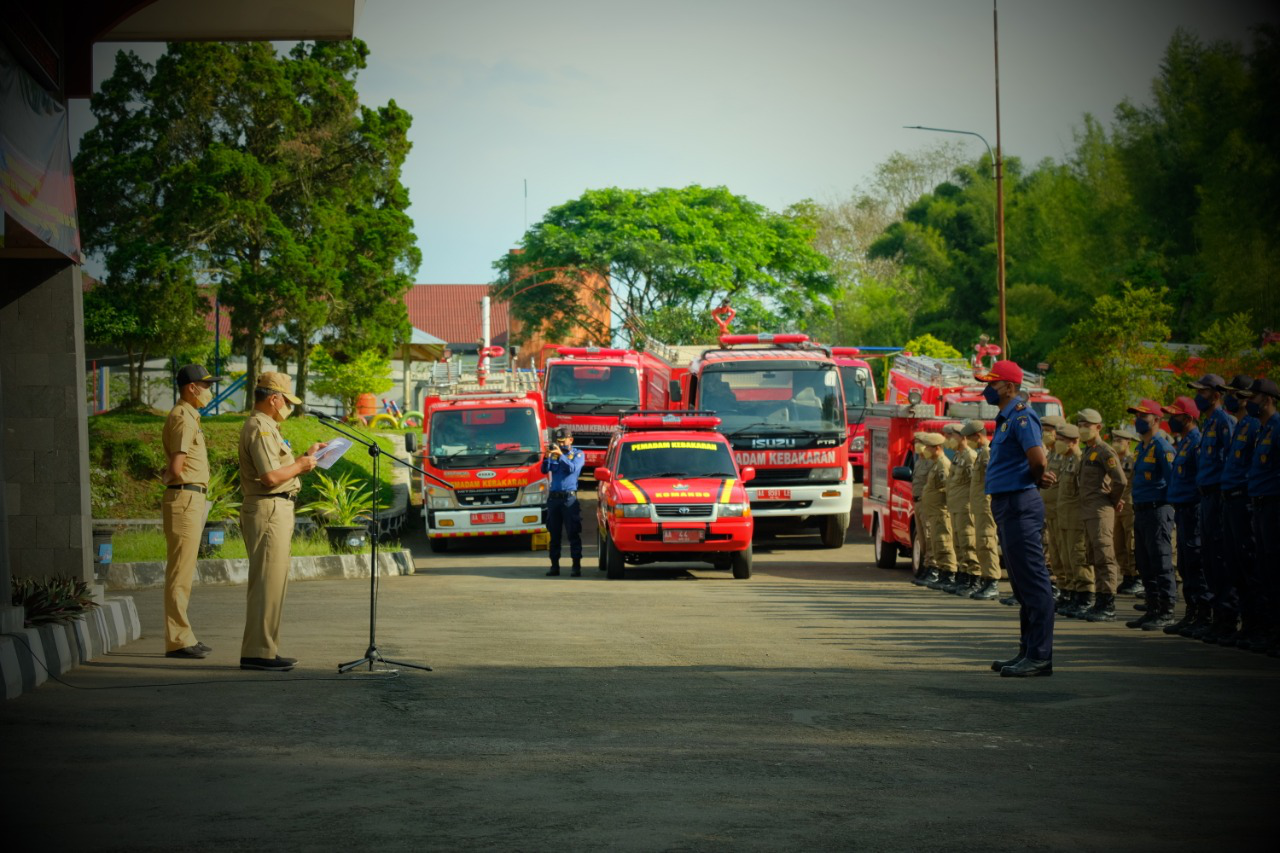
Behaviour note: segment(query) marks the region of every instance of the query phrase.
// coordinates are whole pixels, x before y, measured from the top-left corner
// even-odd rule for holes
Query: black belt
[[[167,489],[174,490],[185,490],[205,494],[207,490],[205,486],[193,484],[177,484],[167,486]]]
[[[291,502],[297,502],[297,494],[267,494],[263,495],[254,496],[259,498],[280,499],[288,500]]]
[[[560,496],[560,497],[572,495],[576,494],[577,490],[553,490],[549,492],[549,496],[554,497]]]
[[[1234,499],[1237,498],[1248,498],[1247,486],[1243,486],[1223,492],[1224,498]]]
[[[1155,509],[1168,504],[1165,502],[1143,502],[1137,503],[1134,503],[1134,510],[1146,510]]]

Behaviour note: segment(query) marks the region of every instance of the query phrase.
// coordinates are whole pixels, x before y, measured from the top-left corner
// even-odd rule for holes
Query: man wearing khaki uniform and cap
[[[1079,442],[1080,434],[1076,425],[1064,424],[1057,431],[1056,447],[1060,460],[1055,539],[1055,564],[1058,568],[1058,583],[1068,594],[1056,611],[1062,615],[1077,619],[1094,604],[1094,572],[1087,559],[1087,548],[1084,529],[1080,514],[1078,473],[1082,456]]]
[[[968,420],[962,430],[962,434],[968,446],[975,454],[971,473],[969,499],[974,525],[974,537],[979,584],[969,597],[978,600],[997,600],[1000,594],[998,585],[1001,574],[999,559],[997,527],[992,513],[990,496],[985,491],[986,472],[990,456],[990,447],[984,421],[978,420]]]
[[[923,494],[933,462],[932,458],[926,455],[924,446],[920,439],[922,432],[915,432],[913,439],[912,492],[913,500],[913,511],[916,527],[920,534],[918,540],[920,544],[921,556],[920,569],[911,581],[914,585],[923,586],[938,579],[938,571],[933,561],[933,556],[928,547],[929,537],[923,505]]]
[[[168,463],[162,475],[165,491],[162,508],[162,521],[167,547],[164,593],[166,657],[202,659],[213,649],[197,640],[188,617],[187,610],[206,513],[206,494],[210,473],[205,441],[200,422],[200,409],[212,401],[211,385],[221,379],[211,375],[202,365],[186,365],[178,371],[176,378],[180,399],[170,412],[163,427],[162,442]]]
[[[294,506],[300,486],[298,477],[316,468],[314,453],[326,445],[316,443],[296,461],[278,427],[301,401],[292,394],[292,382],[286,374],[267,372],[258,377],[254,393],[254,408],[241,431],[239,443],[239,472],[244,497],[241,512],[241,525],[249,560],[246,620],[240,659],[241,670],[291,671],[297,660],[278,656],[280,626],[290,564],[290,547],[294,526]]]
[[[920,506],[924,513],[928,538],[928,550],[939,573],[938,579],[925,584],[929,589],[939,589],[955,580],[956,566],[950,516],[947,508],[946,483],[951,467],[950,462],[941,450],[945,439],[940,433],[924,432],[916,434],[924,448],[924,455],[932,461],[926,481]]]
[[[953,583],[944,588],[947,592],[964,597],[970,596],[979,584],[974,522],[970,499],[971,479],[976,452],[965,442],[961,433],[963,423],[947,423],[944,427],[945,446],[953,450],[952,464],[946,483],[947,509],[951,519],[952,537],[957,563],[957,577]]]
[[[1057,451],[1056,446],[1058,437],[1057,432],[1066,422],[1061,416],[1047,415],[1041,418],[1042,440],[1047,459],[1046,470],[1052,472],[1059,479],[1054,484],[1040,491],[1045,504],[1045,523],[1044,546],[1046,554],[1046,561],[1055,584],[1059,591],[1058,604],[1062,603],[1065,594],[1061,577],[1062,569],[1057,566],[1057,491],[1060,487],[1062,467],[1065,459]]]
[[[1094,605],[1082,616],[1090,622],[1115,621],[1115,594],[1120,582],[1120,571],[1114,548],[1115,517],[1123,509],[1123,495],[1127,481],[1118,455],[1100,436],[1102,417],[1096,410],[1086,408],[1077,413],[1076,424],[1085,445],[1078,474],[1080,511],[1095,577],[1096,597]]]

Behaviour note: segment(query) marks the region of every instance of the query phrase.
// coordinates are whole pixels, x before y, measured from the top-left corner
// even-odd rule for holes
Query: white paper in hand
[[[323,449],[319,450],[315,455],[317,467],[323,469],[329,469],[340,459],[351,446],[351,441],[345,438],[338,437],[330,440]]]

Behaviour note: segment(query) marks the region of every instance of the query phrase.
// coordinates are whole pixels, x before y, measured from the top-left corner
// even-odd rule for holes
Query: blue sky
[[[404,177],[423,260],[416,279],[422,283],[484,283],[492,278],[491,263],[519,241],[526,222],[535,223],[550,208],[593,188],[721,185],[777,211],[804,197],[826,202],[848,195],[889,153],[927,147],[940,137],[901,127],[919,124],[978,131],[995,146],[991,0],[651,0],[643,4],[598,0],[367,0],[357,21],[356,34],[371,46],[369,65],[357,82],[363,102],[381,105],[392,98],[415,117]],[[1003,0],[1000,5],[1001,116],[1004,151],[1030,162],[1065,155],[1085,111],[1109,121],[1115,105],[1125,97],[1144,103],[1167,41],[1179,24],[1207,39],[1248,40],[1248,24],[1276,16],[1265,3],[1191,0]],[[111,69],[113,51],[126,46],[154,59],[157,45],[98,45],[95,49],[95,82]],[[72,103],[72,144],[93,122],[85,100]],[[976,138],[953,137],[967,142],[976,158],[984,149]]]

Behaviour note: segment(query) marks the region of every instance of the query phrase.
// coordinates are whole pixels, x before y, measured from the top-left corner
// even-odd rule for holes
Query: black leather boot
[[[1172,602],[1161,602],[1157,609],[1156,616],[1140,627],[1145,631],[1151,631],[1164,630],[1175,624],[1174,605]]]
[[[575,559],[572,564],[570,575],[573,577],[581,577],[581,563],[580,559]]]
[[[939,590],[954,582],[955,576],[955,572],[942,572],[940,571],[936,579],[926,584],[929,589]]]
[[[991,665],[991,669],[996,672],[1000,672],[1004,667],[1015,665],[1023,660],[1026,655],[1025,647],[1020,645],[1016,656],[1008,660],[1003,660],[993,661]]]
[[[1193,602],[1187,602],[1186,608],[1182,619],[1164,629],[1164,633],[1172,635],[1180,635],[1183,629],[1188,627],[1194,622],[1197,612],[1197,605]]]
[[[998,581],[991,578],[987,578],[968,596],[974,600],[997,600],[1000,596]]]
[[[1116,620],[1115,606],[1115,596],[1111,594],[1097,594],[1095,605],[1082,615],[1088,622],[1111,622]]]
[[[560,576],[560,571],[558,563],[552,563],[550,569],[546,572],[546,576]]]
[[[939,579],[939,571],[933,567],[928,567],[923,570],[921,576],[912,581],[915,585],[922,586],[928,586]]]
[[[1149,623],[1155,619],[1160,615],[1160,609],[1152,598],[1148,598],[1146,603],[1148,608],[1139,616],[1125,622],[1125,627],[1133,629],[1143,629]]]

